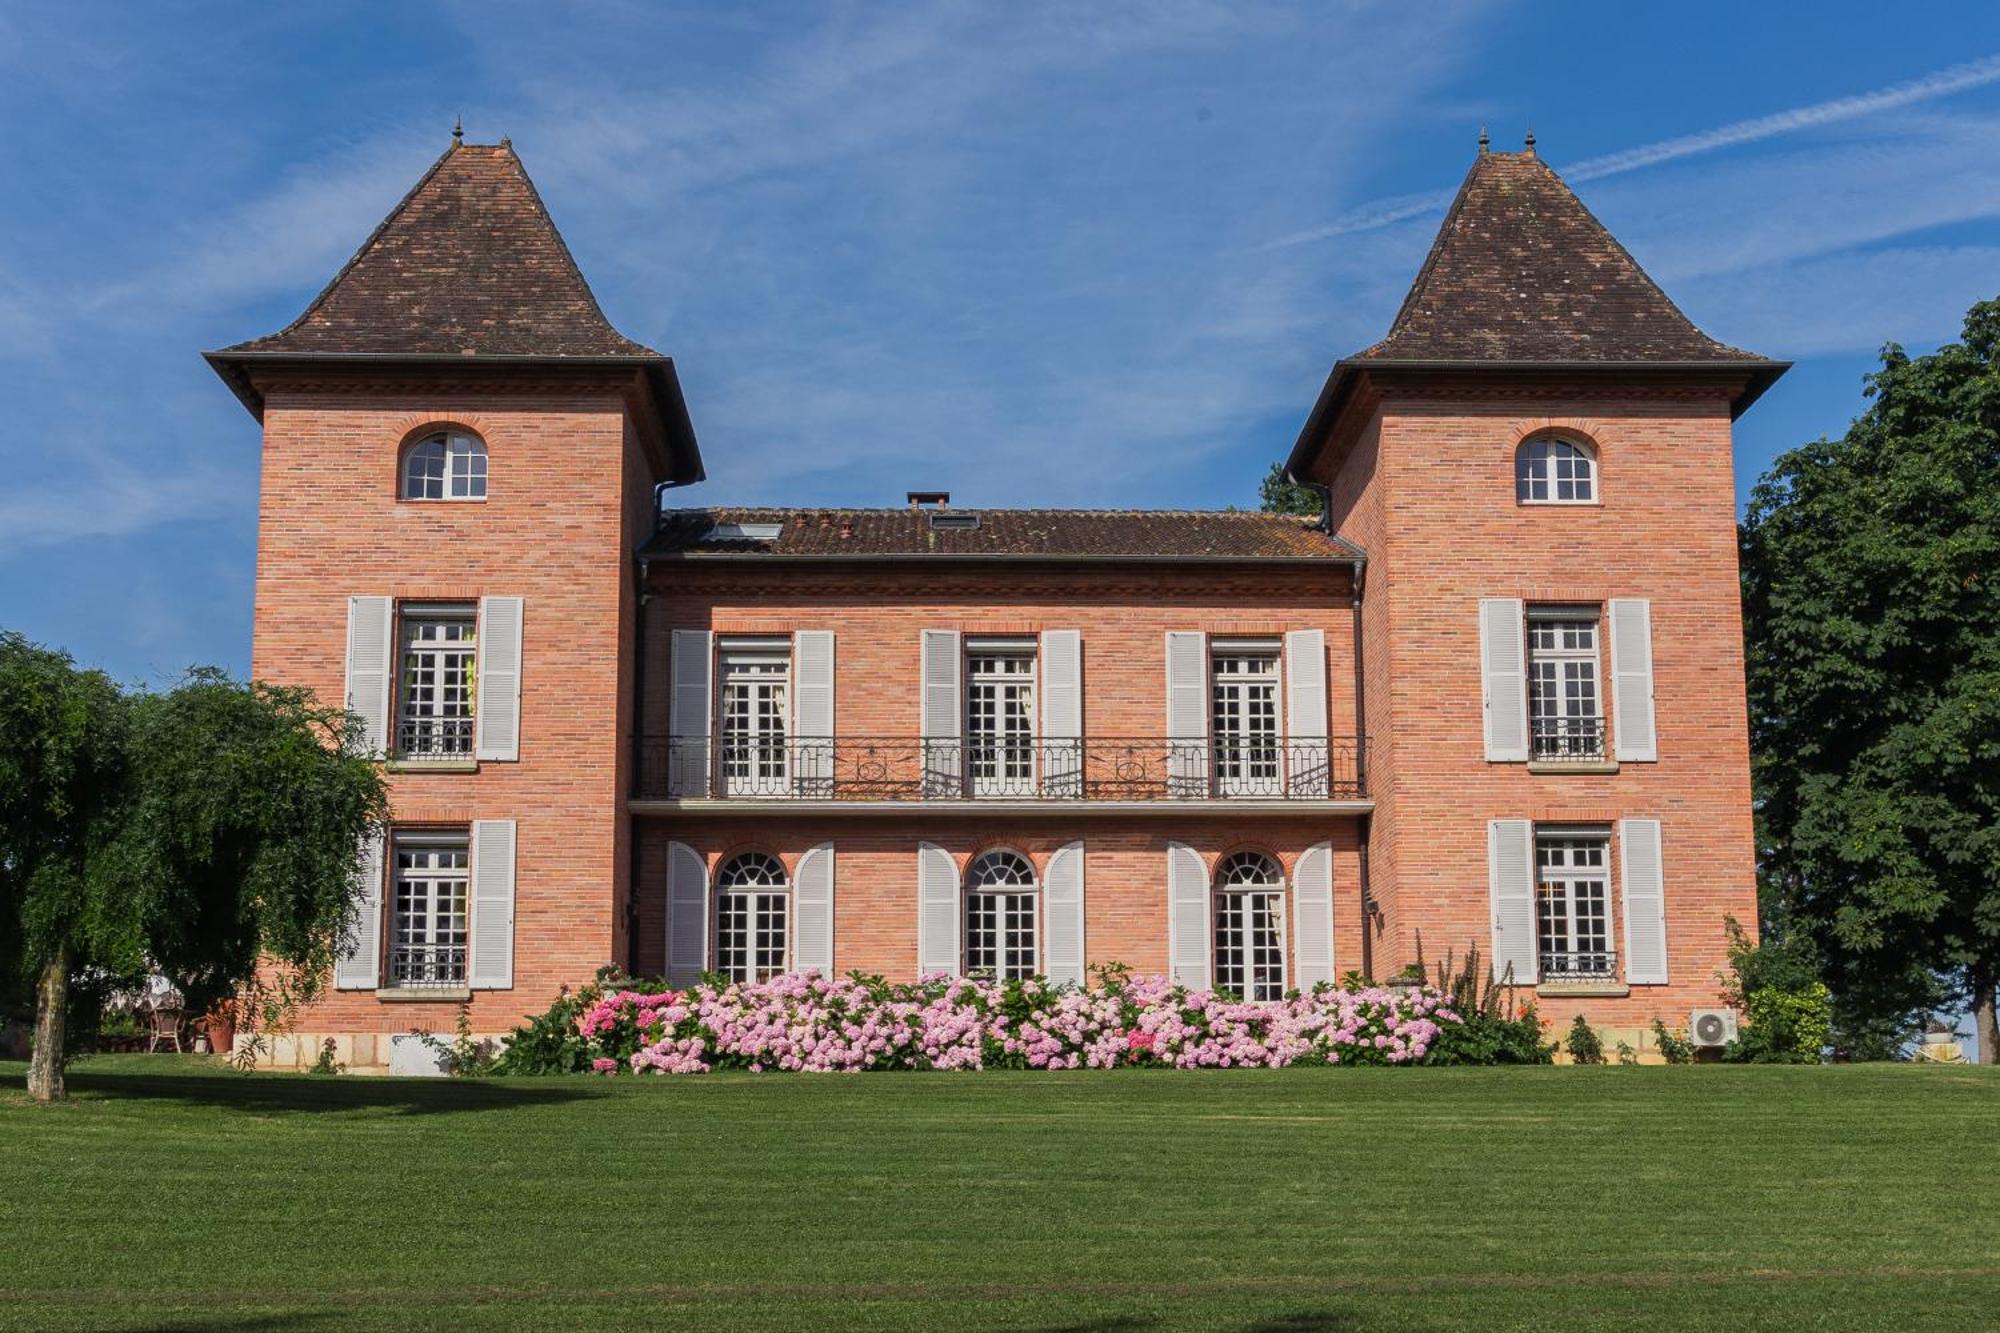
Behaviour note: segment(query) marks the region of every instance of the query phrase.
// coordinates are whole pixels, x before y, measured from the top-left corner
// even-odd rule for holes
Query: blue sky
[[[962,504],[1253,505],[1257,478],[1286,451],[1330,363],[1384,331],[1486,124],[1508,149],[1532,126],[1543,152],[1698,323],[1722,339],[1799,364],[1738,428],[1741,488],[1782,449],[1846,425],[1877,345],[1949,340],[1967,304],[2000,292],[2000,8],[1912,5],[1887,22],[1880,6],[1102,3],[1085,6],[519,4],[15,6],[0,15],[0,175],[11,187],[0,230],[0,620],[130,680],[164,680],[196,661],[247,669],[255,534],[257,428],[196,355],[289,321],[445,145],[455,114],[476,142],[510,134],[614,323],[677,359],[713,479],[690,500],[883,504],[911,488],[948,487]]]

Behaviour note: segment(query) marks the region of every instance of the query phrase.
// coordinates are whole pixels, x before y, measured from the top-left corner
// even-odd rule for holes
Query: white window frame
[[[1619,967],[1611,878],[1610,829],[1599,827],[1570,828],[1539,826],[1534,831],[1534,884],[1535,938],[1539,979],[1544,983],[1568,979],[1601,981],[1616,978]],[[1601,942],[1598,948],[1582,948],[1578,894],[1580,888],[1592,889],[1597,900],[1597,936]],[[1610,966],[1599,971],[1552,966],[1552,958],[1562,956],[1571,959],[1588,954],[1603,954]],[[1566,949],[1554,952],[1549,946],[1548,921],[1558,915]],[[1571,863],[1567,860],[1582,846],[1596,849],[1597,865]],[[1565,847],[1565,862],[1554,866],[1546,864],[1545,847]]]
[[[406,603],[398,607],[394,755],[404,761],[472,761],[477,751],[478,605],[470,603]],[[460,626],[463,638],[418,639],[419,631]],[[417,735],[427,733],[442,744],[412,744]],[[428,671],[430,682],[419,688],[417,672]],[[447,677],[459,655],[455,682]]]
[[[386,989],[455,990],[468,988],[471,971],[472,854],[469,829],[411,829],[393,831],[390,841],[390,869],[387,902],[389,948],[385,952]],[[445,976],[437,976],[435,962],[426,965],[419,976],[403,975],[399,955],[418,950],[426,952],[443,951],[448,958],[456,950],[455,963],[447,962]],[[422,941],[406,938],[417,932],[405,908],[405,883],[422,882]],[[440,886],[456,885],[456,929],[439,927]],[[457,865],[404,866],[404,857],[436,856],[456,854]]]
[[[964,879],[965,918],[963,947],[966,976],[985,975],[999,981],[1042,974],[1043,953],[1043,884],[1031,858],[1011,847],[994,847],[982,852],[968,863]],[[1025,959],[1021,958],[1018,949],[1010,947],[1009,933],[1018,923],[1009,919],[1010,900],[1027,899],[1027,943]],[[1001,881],[980,882],[983,866],[1016,863],[1026,871],[1027,882]],[[983,924],[990,924],[994,934],[990,950],[996,961],[991,966],[975,964],[974,932]],[[993,900],[989,922],[982,923],[978,899]]]
[[[1603,662],[1604,618],[1600,607],[1592,605],[1530,605],[1524,615],[1526,688],[1528,701],[1530,759],[1543,762],[1600,761],[1606,757],[1606,675]],[[1592,708],[1588,713],[1568,711],[1572,678],[1570,668],[1587,664]],[[1552,714],[1546,711],[1539,667],[1551,667],[1556,711]],[[1589,626],[1589,648],[1564,647],[1561,637],[1580,625]],[[1538,647],[1538,630],[1558,635],[1555,647]]]
[[[1213,790],[1221,796],[1284,796],[1286,747],[1283,645],[1281,639],[1213,639],[1209,641],[1207,699]],[[1250,719],[1251,687],[1268,687],[1269,743],[1267,752],[1259,735],[1239,726],[1234,732],[1225,732],[1223,721],[1224,691],[1235,694],[1239,723]],[[1269,672],[1225,672],[1219,668],[1224,660],[1268,662]],[[1268,774],[1246,771],[1263,765],[1269,768]]]
[[[429,432],[406,447],[399,461],[398,496],[403,501],[476,503],[485,501],[488,493],[488,452],[484,441],[477,435],[461,429],[448,429]],[[421,480],[424,489],[435,483],[440,491],[437,495],[412,494],[413,467],[419,455],[434,445],[440,447],[438,475],[432,476],[428,466]]]
[[[1228,854],[1218,861],[1211,881],[1210,942],[1212,987],[1217,990],[1228,990],[1247,1001],[1263,1002],[1282,998],[1290,986],[1289,940],[1287,933],[1288,884],[1279,858],[1261,850],[1245,849]],[[1259,946],[1252,936],[1252,926],[1247,899],[1265,898],[1279,967],[1274,992],[1251,994],[1256,979],[1254,955]],[[1226,923],[1243,934],[1241,962],[1234,968],[1224,960],[1223,936]],[[1272,873],[1269,879],[1252,881],[1230,878],[1254,859],[1266,865]],[[1230,971],[1241,970],[1243,986],[1229,986]],[[1238,922],[1227,923],[1226,913],[1242,914]]]
[[[1033,638],[965,638],[963,651],[964,705],[963,749],[968,793],[976,797],[1034,796],[1039,790],[1040,761],[1039,710],[1041,695],[1041,662],[1038,642]],[[994,730],[982,730],[979,725],[981,690],[992,691]],[[987,662],[1026,663],[1026,671],[991,670],[980,665]],[[1016,718],[1026,724],[1018,739],[1011,737],[1004,724]],[[1002,770],[1024,765],[1025,773],[1010,773]]]
[[[714,695],[716,714],[714,728],[717,781],[722,796],[789,796],[792,791],[792,719],[795,666],[790,638],[722,638],[717,640]],[[740,699],[744,704],[748,728],[732,728],[732,708]]]
[[[1598,451],[1590,442],[1564,434],[1536,434],[1520,442],[1515,453],[1516,500],[1519,506],[1586,506],[1601,504],[1601,481]],[[1578,477],[1562,478],[1557,475],[1556,446],[1567,447],[1587,465],[1583,479],[1590,493],[1584,497],[1559,498],[1557,491],[1565,481],[1575,488]],[[1548,494],[1542,497],[1533,496],[1532,491],[1538,482]]]
[[[713,890],[714,910],[709,952],[712,970],[739,984],[751,984],[790,972],[796,911],[793,877],[776,854],[753,849],[734,853],[717,866]],[[733,904],[740,904],[746,916],[743,928],[745,956],[737,960],[724,960],[724,927]],[[774,909],[782,914],[776,929],[780,942],[774,962],[759,937],[771,931]]]

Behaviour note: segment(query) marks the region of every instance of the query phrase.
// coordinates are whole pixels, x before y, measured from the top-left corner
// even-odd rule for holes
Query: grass
[[[20,1065],[0,1065],[0,1328],[198,1329],[529,1328],[1228,1330],[1414,1330],[1452,1328],[1966,1329],[2000,1319],[2000,1070],[1898,1067],[1240,1071],[437,1082],[238,1074],[189,1057],[99,1057],[75,1065],[69,1105],[28,1104]]]

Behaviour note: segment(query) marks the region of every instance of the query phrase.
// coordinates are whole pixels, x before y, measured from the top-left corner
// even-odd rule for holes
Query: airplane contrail
[[[1579,161],[1559,170],[1567,180],[1578,181],[1603,178],[1683,158],[1889,110],[2000,82],[2000,55],[1994,55],[1868,92],[1750,119],[1692,134]],[[1257,248],[1264,251],[1287,248],[1333,237],[1378,228],[1444,209],[1456,195],[1454,190],[1382,198],[1348,211],[1325,224],[1286,235]]]

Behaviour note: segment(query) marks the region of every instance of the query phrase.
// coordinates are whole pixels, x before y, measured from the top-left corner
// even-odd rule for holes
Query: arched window
[[[966,875],[966,974],[1001,979],[1030,977],[1039,971],[1036,898],[1038,885],[1032,863],[1015,851],[999,849],[984,853],[969,866]]]
[[[405,455],[401,496],[407,500],[483,500],[487,493],[487,454],[483,441],[463,430],[448,430],[429,435],[410,446]]]
[[[1282,999],[1285,990],[1284,881],[1282,870],[1273,858],[1258,851],[1240,851],[1225,857],[1217,867],[1214,883],[1214,942],[1215,988],[1254,1001]]]
[[[1538,436],[1523,442],[1517,452],[1517,502],[1524,504],[1573,504],[1594,503],[1598,498],[1596,455],[1589,446],[1581,442],[1554,436]]]
[[[790,882],[783,865],[775,856],[761,852],[746,852],[730,858],[720,869],[716,877],[717,893],[715,970],[735,982],[749,984],[785,973],[788,964]]]

